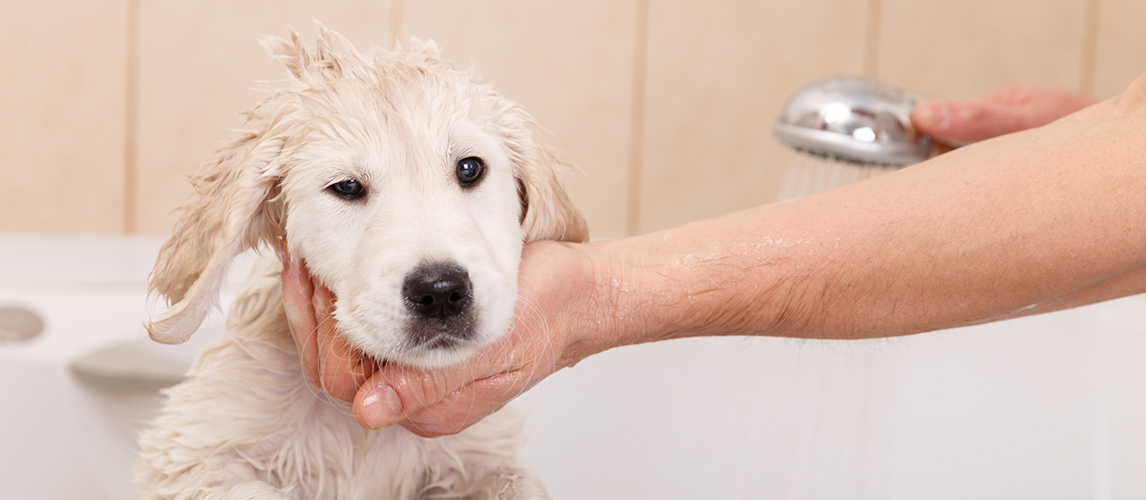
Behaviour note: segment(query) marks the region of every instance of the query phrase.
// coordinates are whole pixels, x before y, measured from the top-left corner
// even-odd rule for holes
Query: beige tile
[[[564,152],[563,158],[579,165],[585,174],[569,178],[568,186],[575,203],[586,215],[594,238],[623,236],[630,138],[633,48],[636,0],[598,0],[571,2],[546,2],[507,0],[481,2],[436,0],[404,2],[402,35],[434,39],[443,47],[444,55],[460,67],[472,66],[499,91],[525,106],[552,134],[551,143]]]
[[[120,231],[124,228],[123,196],[125,129],[126,0],[98,0],[88,1],[0,2],[0,119],[0,231]]]
[[[883,9],[878,76],[929,97],[960,98],[973,96],[1007,84],[1026,82],[1079,90],[1082,78],[1086,0],[951,0],[926,2],[915,0],[883,0]]]
[[[1100,0],[1100,7],[1095,74],[1095,96],[1102,98],[1110,97],[1119,93],[1137,77],[1146,73],[1146,2],[1139,0]]]
[[[781,182],[794,156],[772,138],[773,125],[789,95],[803,85],[826,75],[862,72],[866,1],[842,0],[819,2],[765,2],[726,0],[707,2],[653,1],[650,6],[649,34],[640,215],[640,232],[647,232],[776,200]]]
[[[141,232],[169,232],[172,222],[171,211],[186,201],[189,189],[185,179],[213,149],[233,135],[229,130],[241,125],[240,112],[254,105],[261,98],[258,81],[283,80],[282,72],[256,42],[262,34],[286,35],[288,24],[298,30],[304,39],[313,40],[312,19],[317,18],[329,28],[339,31],[358,46],[393,44],[391,6],[389,1],[324,2],[309,0],[235,2],[223,0],[176,2],[142,0],[140,13],[139,100],[137,155],[139,178],[137,222]]]

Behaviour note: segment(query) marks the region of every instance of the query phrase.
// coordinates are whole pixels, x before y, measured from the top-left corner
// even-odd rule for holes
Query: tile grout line
[[[138,100],[139,16],[140,0],[127,0],[126,27],[125,94],[124,181],[124,208],[123,231],[128,234],[135,234],[138,230],[137,224],[138,206],[137,197],[139,184],[136,148],[138,128],[137,124],[138,114]]]
[[[646,77],[646,69],[648,53],[648,30],[649,0],[637,0],[633,54],[632,99],[630,131],[630,154],[627,179],[627,202],[625,210],[625,236],[633,236],[639,234],[640,228],[641,190],[643,160]]]
[[[864,76],[871,78],[878,78],[879,62],[879,45],[881,25],[882,7],[882,0],[867,0],[867,7],[864,40],[864,53],[863,70]]]
[[[1083,93],[1093,97],[1095,92],[1098,43],[1098,39],[1100,27],[1101,0],[1086,0],[1082,39],[1082,51],[1079,90]]]

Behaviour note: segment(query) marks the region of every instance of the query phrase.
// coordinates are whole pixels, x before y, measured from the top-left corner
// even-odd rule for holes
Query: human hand
[[[282,298],[290,330],[298,348],[304,373],[310,383],[322,389],[335,398],[348,402],[353,402],[356,391],[376,370],[375,363],[352,349],[338,333],[333,316],[335,297],[326,287],[313,281],[303,261],[292,262],[287,246],[286,236],[281,239],[281,253],[283,261],[282,284]]]
[[[507,335],[462,364],[431,372],[392,364],[377,368],[347,346],[330,317],[335,297],[321,285],[312,282],[303,264],[294,265],[284,258],[283,298],[291,330],[299,349],[305,373],[310,381],[338,399],[354,402],[354,415],[364,427],[377,428],[398,424],[424,437],[457,433],[497,410],[553,372],[573,364],[596,351],[579,333],[585,331],[575,325],[589,314],[578,311],[585,287],[592,284],[592,266],[577,245],[543,241],[526,245],[520,266],[518,301],[513,323]]]
[[[430,437],[457,433],[493,413],[555,371],[572,365],[598,350],[584,335],[583,321],[592,315],[582,307],[593,283],[592,265],[582,251],[585,245],[540,241],[525,245],[520,266],[518,297],[514,320],[508,333],[497,342],[485,348],[464,363],[441,370],[427,371],[393,365],[382,367],[361,387],[354,401],[354,413],[363,427],[376,428],[398,424],[419,435]]]
[[[1097,102],[1097,100],[1081,94],[1056,88],[1021,84],[1001,88],[979,97],[966,100],[928,100],[917,105],[911,116],[912,124],[922,133],[928,135],[941,144],[956,146],[1044,125]]]

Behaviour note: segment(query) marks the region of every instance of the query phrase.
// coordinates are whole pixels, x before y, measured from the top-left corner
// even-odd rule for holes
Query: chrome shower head
[[[902,90],[889,84],[865,78],[846,76],[820,80],[801,89],[788,101],[774,130],[775,137],[781,142],[802,151],[851,163],[899,166],[905,166],[925,160],[931,156],[931,139],[916,132],[910,122],[910,112],[923,97]]]

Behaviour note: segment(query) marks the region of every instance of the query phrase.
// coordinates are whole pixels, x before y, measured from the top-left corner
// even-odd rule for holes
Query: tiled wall
[[[259,34],[285,34],[289,24],[311,39],[311,19],[315,17],[361,46],[370,43],[386,46],[413,35],[437,40],[456,64],[472,65],[499,90],[525,105],[553,134],[552,141],[585,171],[568,182],[575,200],[587,215],[595,237],[614,237],[650,231],[774,200],[793,155],[771,139],[771,126],[787,96],[803,84],[828,74],[849,73],[873,75],[931,97],[965,97],[1016,81],[1056,85],[1108,98],[1146,69],[1146,3],[1141,0],[895,0],[745,1],[579,0],[575,2],[428,0],[361,0],[342,2],[311,0],[178,1],[144,0],[48,0],[0,4],[0,231],[167,232],[172,210],[187,198],[186,175],[241,122],[238,113],[258,100],[257,82],[280,79],[279,70],[255,42]]]

